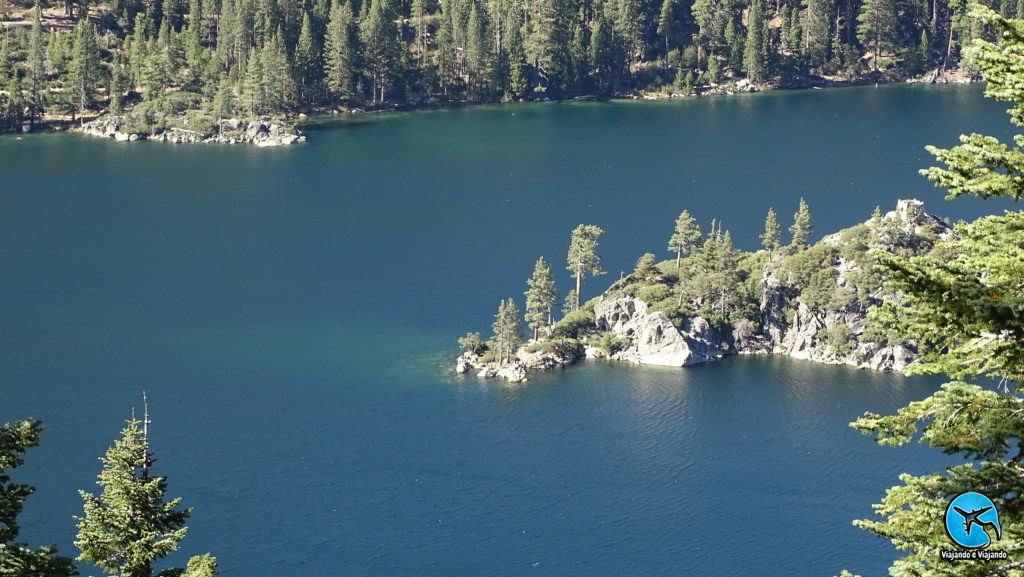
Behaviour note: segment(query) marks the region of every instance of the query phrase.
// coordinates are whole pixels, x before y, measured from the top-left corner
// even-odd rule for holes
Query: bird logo
[[[985,495],[975,492],[965,492],[954,498],[946,508],[945,517],[945,528],[950,539],[958,545],[966,549],[982,549],[989,546],[993,539],[1001,539],[1001,529],[997,510],[994,503]]]

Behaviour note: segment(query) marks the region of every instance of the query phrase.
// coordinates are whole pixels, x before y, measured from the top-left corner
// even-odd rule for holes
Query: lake
[[[478,577],[482,576],[833,575],[845,568],[867,575],[883,573],[897,553],[890,544],[852,527],[905,471],[920,475],[957,462],[923,447],[879,448],[846,425],[865,411],[888,412],[932,392],[942,379],[903,377],[779,358],[734,358],[712,365],[672,370],[590,362],[516,387],[451,374],[457,338],[469,330],[487,332],[500,299],[521,296],[538,255],[552,261],[563,293],[572,286],[563,265],[570,230],[581,221],[605,228],[600,247],[608,275],[586,281],[583,298],[594,297],[647,250],[668,258],[666,243],[678,212],[688,208],[704,225],[719,218],[741,248],[754,249],[770,205],[787,227],[801,195],[811,204],[816,238],[868,218],[876,204],[891,210],[898,198],[920,197],[932,213],[964,220],[1012,206],[1004,202],[948,201],[916,171],[932,163],[923,145],[952,146],[962,131],[1007,136],[1006,105],[981,99],[981,87],[885,86],[787,92],[667,102],[589,102],[495,106],[322,120],[309,128],[310,143],[285,149],[110,142],[56,134],[0,137],[0,421],[39,417],[48,429],[14,479],[38,486],[21,519],[24,540],[75,556],[73,515],[82,514],[77,489],[93,490],[101,456],[146,391],[150,398],[155,472],[169,477],[169,493],[195,508],[176,564],[207,550],[217,556],[224,577],[307,575]]]

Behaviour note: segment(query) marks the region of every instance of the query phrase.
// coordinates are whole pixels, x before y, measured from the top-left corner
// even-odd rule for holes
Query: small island
[[[484,341],[477,332],[458,339],[463,351],[455,366],[456,373],[473,373],[482,378],[499,377],[511,382],[525,381],[531,372],[561,368],[585,358],[677,367],[709,362],[734,354],[780,354],[813,361],[886,371],[901,371],[916,359],[916,343],[891,336],[871,322],[870,310],[896,297],[884,287],[882,275],[874,266],[876,251],[903,256],[941,255],[955,232],[947,222],[926,212],[921,200],[899,200],[895,209],[883,214],[878,207],[867,221],[827,236],[810,245],[811,210],[802,199],[790,227],[790,244],[782,245],[782,228],[773,209],[769,210],[761,237],[763,249],[753,253],[735,249],[730,232],[713,220],[706,235],[687,211],[680,213],[666,247],[675,257],[658,263],[653,252],[640,257],[633,272],[615,282],[601,295],[581,304],[580,292],[584,276],[604,274],[596,250],[601,228],[582,224],[573,231],[566,263],[577,285],[565,298],[562,319],[552,321],[558,296],[548,263],[541,257],[527,283],[524,318],[513,298],[501,301],[490,340]],[[521,323],[524,319],[532,333],[524,340]]]

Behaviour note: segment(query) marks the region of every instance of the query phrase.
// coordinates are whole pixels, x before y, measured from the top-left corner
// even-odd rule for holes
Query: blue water
[[[899,552],[849,524],[866,515],[900,473],[940,470],[951,461],[922,447],[881,449],[845,425],[865,411],[887,412],[928,394],[940,381],[822,366],[793,360],[741,358],[683,370],[588,364],[512,387],[450,374],[456,338],[468,330],[487,330],[499,298],[520,295],[537,256],[548,256],[567,291],[569,274],[561,270],[569,230],[582,221],[604,227],[601,250],[609,275],[587,283],[585,297],[595,295],[646,250],[662,253],[675,216],[686,207],[703,222],[722,218],[742,248],[754,248],[769,205],[786,221],[802,195],[811,203],[817,235],[866,219],[874,207],[915,195],[940,215],[969,219],[1010,205],[967,201],[948,202],[915,171],[931,162],[923,144],[953,145],[964,130],[1006,135],[1005,105],[982,100],[979,87],[887,87],[796,92],[665,103],[586,103],[487,107],[366,117],[310,131],[311,142],[285,150],[114,143],[53,134],[0,140],[0,421],[39,417],[49,428],[16,479],[39,486],[22,516],[23,539],[75,555],[73,515],[82,514],[77,488],[93,490],[100,457],[145,391],[151,399],[156,469],[194,511],[188,536],[169,564],[208,550],[218,557],[224,577],[298,575],[466,576],[831,575],[843,568],[880,575]]]

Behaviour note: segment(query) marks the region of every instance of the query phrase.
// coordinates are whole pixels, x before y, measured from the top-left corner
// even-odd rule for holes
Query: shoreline
[[[853,79],[835,79],[824,77],[804,78],[800,85],[789,84],[756,86],[742,78],[708,86],[691,94],[682,94],[674,92],[640,92],[610,96],[583,95],[569,98],[486,102],[458,101],[412,104],[396,104],[371,108],[331,109],[325,108],[301,112],[294,115],[278,115],[242,120],[235,118],[221,119],[217,124],[229,123],[237,129],[237,124],[263,121],[264,128],[256,128],[256,134],[269,134],[269,127],[276,124],[285,126],[287,133],[281,138],[260,139],[228,136],[223,133],[201,138],[190,136],[191,131],[182,127],[169,127],[156,134],[138,134],[132,139],[130,133],[121,133],[116,130],[96,129],[98,125],[106,124],[124,115],[96,114],[82,126],[79,121],[64,118],[44,119],[34,124],[23,124],[20,130],[0,130],[0,136],[54,133],[68,133],[126,141],[148,140],[192,144],[249,144],[261,147],[275,147],[308,141],[303,129],[317,124],[324,119],[341,120],[362,116],[406,112],[455,110],[469,107],[549,103],[596,102],[655,102],[753,94],[866,86],[929,84],[952,85],[968,85],[985,82],[982,78],[968,77],[957,70],[947,71],[940,77],[937,70],[919,77],[903,78],[873,77],[873,74]],[[184,117],[170,117],[177,120]]]

